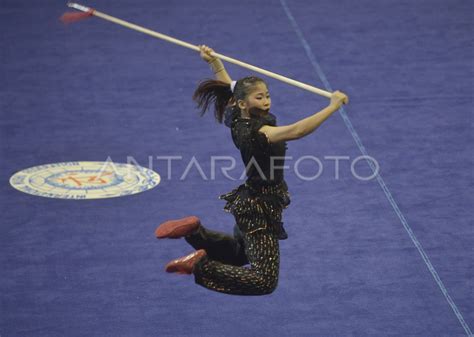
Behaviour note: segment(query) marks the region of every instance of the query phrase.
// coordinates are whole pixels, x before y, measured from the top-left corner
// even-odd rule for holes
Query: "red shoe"
[[[155,234],[157,238],[179,238],[190,234],[196,230],[200,225],[200,220],[195,216],[191,216],[180,219],[167,221],[163,223],[155,230]]]
[[[179,259],[174,260],[170,262],[166,265],[166,272],[170,273],[187,274],[193,274],[193,269],[196,263],[200,260],[207,255],[206,250],[200,249],[186,256]]]

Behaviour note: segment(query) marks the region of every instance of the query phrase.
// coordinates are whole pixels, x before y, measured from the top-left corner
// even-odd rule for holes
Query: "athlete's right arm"
[[[289,141],[301,138],[313,132],[343,104],[348,104],[348,97],[343,93],[339,91],[336,91],[332,94],[330,104],[325,108],[311,116],[310,116],[290,125],[276,127],[265,125],[260,128],[259,131],[265,134],[270,144],[282,141]]]
[[[199,45],[200,53],[201,58],[207,62],[210,66],[215,75],[216,79],[230,84],[232,80],[226,70],[222,62],[219,58],[211,56],[210,54],[215,51],[213,49],[205,45]]]

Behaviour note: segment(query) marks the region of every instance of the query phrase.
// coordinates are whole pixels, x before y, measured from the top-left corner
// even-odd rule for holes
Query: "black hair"
[[[238,80],[235,85],[233,93],[231,90],[230,84],[222,81],[210,79],[204,80],[198,86],[193,95],[193,99],[201,110],[200,115],[203,116],[213,102],[214,104],[214,113],[216,120],[220,123],[222,123],[225,110],[232,99],[236,102],[243,100],[251,93],[254,86],[258,83],[265,83],[264,79],[254,76],[249,76]],[[238,105],[233,108],[238,110]]]

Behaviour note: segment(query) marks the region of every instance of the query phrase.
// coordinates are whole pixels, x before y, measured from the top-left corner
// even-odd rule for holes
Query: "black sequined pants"
[[[277,286],[279,271],[279,246],[278,235],[273,228],[265,228],[246,233],[241,232],[237,226],[234,227],[234,236],[210,230],[201,226],[197,234],[187,236],[185,240],[196,249],[206,249],[207,255],[196,264],[194,270],[195,282],[209,289],[223,293],[239,295],[265,295],[273,292]],[[250,267],[244,265],[250,263]]]

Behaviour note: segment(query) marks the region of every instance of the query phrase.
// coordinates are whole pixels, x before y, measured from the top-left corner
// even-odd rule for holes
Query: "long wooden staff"
[[[106,14],[85,6],[75,3],[68,3],[67,5],[82,12],[83,13],[65,13],[61,18],[62,21],[66,23],[77,21],[90,16],[96,16],[108,21],[121,25],[130,29],[138,31],[152,36],[199,52],[200,50],[198,46],[179,40],[164,34],[159,33],[154,31],[131,23]],[[317,94],[329,98],[331,97],[332,93],[304,83],[283,76],[249,64],[224,55],[214,52],[209,54],[222,60],[251,70],[300,88]]]

